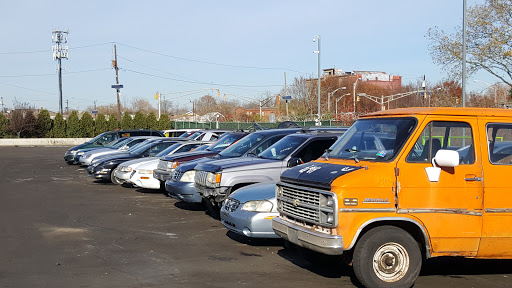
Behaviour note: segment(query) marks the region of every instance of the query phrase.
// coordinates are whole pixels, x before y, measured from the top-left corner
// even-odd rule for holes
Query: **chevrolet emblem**
[[[300,200],[298,199],[294,199],[292,203],[295,207],[299,206],[300,204]]]

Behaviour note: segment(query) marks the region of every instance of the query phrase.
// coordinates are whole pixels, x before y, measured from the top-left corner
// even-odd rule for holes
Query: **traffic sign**
[[[115,84],[111,86],[112,88],[117,89],[123,88],[123,85],[119,84]]]

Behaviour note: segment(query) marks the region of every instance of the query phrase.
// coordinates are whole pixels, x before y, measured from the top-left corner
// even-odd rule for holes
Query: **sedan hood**
[[[185,159],[191,158],[190,159],[190,160],[204,157],[213,156],[218,154],[217,152],[209,151],[191,151],[189,152],[185,152],[169,155],[161,158],[162,160],[167,161],[173,162],[178,161],[176,162],[181,162],[184,160],[189,161]]]
[[[151,161],[157,159],[156,161],[158,164],[158,158],[156,157],[145,157],[143,158],[139,158],[132,160],[128,160],[130,161],[123,162],[121,166],[126,166],[124,167],[131,166],[137,166],[137,167],[143,164],[145,164],[145,162]]]
[[[273,200],[275,197],[275,189],[276,183],[272,182],[266,182],[254,184],[247,186],[241,188],[232,193],[229,197],[237,200],[241,203],[244,203],[248,201],[259,200]]]

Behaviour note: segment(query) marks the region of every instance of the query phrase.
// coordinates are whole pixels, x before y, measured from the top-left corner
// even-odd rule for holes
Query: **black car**
[[[97,179],[103,179],[101,180],[111,181],[114,176],[115,169],[117,169],[118,165],[126,161],[144,157],[151,157],[156,155],[163,150],[179,141],[180,140],[169,138],[156,138],[147,140],[147,144],[143,145],[129,153],[118,154],[108,157],[104,157],[103,159],[88,167],[87,170],[89,174]]]
[[[98,148],[103,147],[113,141],[123,137],[138,136],[149,136],[166,137],[162,132],[163,131],[145,129],[141,129],[137,130],[133,129],[134,130],[117,130],[105,132],[98,135],[92,139],[82,144],[73,147],[69,149],[65,152],[64,159],[68,164],[73,164],[77,163],[74,159],[75,155],[79,149],[90,148]]]

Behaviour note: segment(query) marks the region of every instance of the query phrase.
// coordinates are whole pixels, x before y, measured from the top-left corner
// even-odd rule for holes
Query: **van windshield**
[[[328,157],[343,159],[353,159],[357,162],[361,160],[368,161],[379,162],[388,161],[394,158],[401,149],[413,131],[416,124],[416,119],[411,117],[404,118],[384,118],[364,119],[356,121],[332,147]]]

